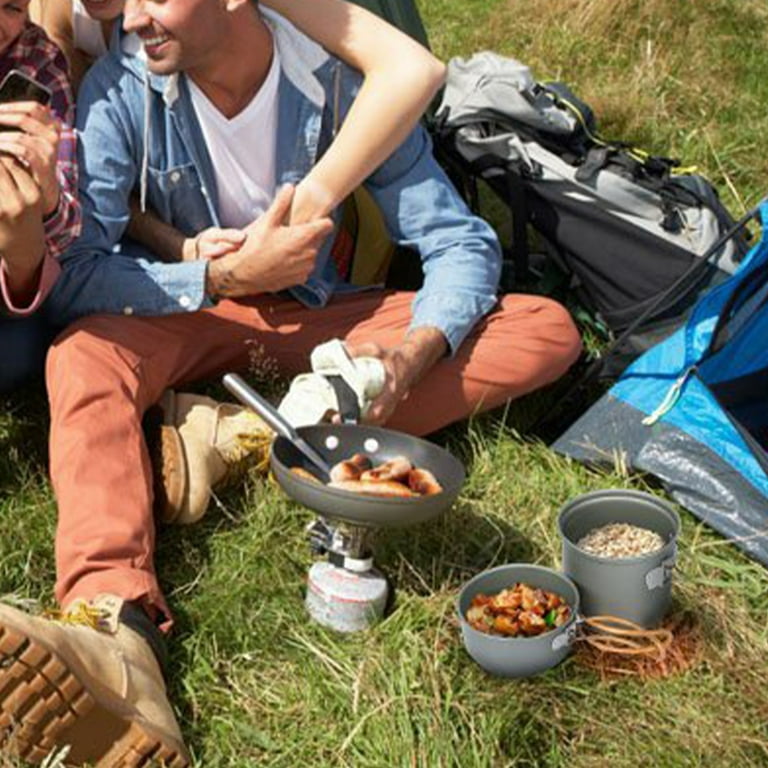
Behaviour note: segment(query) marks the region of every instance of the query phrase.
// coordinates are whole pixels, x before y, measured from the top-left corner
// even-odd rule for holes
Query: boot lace
[[[252,468],[261,473],[266,473],[269,465],[270,451],[274,433],[257,415],[249,412],[244,413],[246,417],[252,424],[252,429],[236,433],[233,437],[218,444],[218,432],[221,421],[223,404],[219,404],[213,424],[211,443],[221,455],[226,465],[226,474],[222,480],[222,484],[233,482],[240,479]]]
[[[57,622],[62,624],[87,626],[95,630],[103,630],[105,626],[105,621],[108,616],[108,612],[102,609],[97,608],[84,602],[79,602],[72,607],[65,611],[58,609],[46,609],[43,613],[43,617]]]

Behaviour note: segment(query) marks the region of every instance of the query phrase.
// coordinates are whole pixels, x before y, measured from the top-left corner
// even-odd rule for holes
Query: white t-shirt
[[[254,221],[270,206],[275,193],[275,164],[278,110],[277,103],[280,68],[278,53],[275,45],[271,67],[263,84],[252,100],[241,112],[231,119],[225,117],[190,79],[189,83],[192,100],[206,143],[216,180],[218,195],[218,212],[223,226],[241,228]]]
[[[81,0],[73,0],[72,9],[73,42],[75,47],[95,59],[107,52],[107,45],[105,41],[101,22],[95,20],[89,16]]]

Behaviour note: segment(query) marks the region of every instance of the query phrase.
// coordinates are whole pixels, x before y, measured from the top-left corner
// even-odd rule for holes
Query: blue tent
[[[656,475],[673,498],[705,522],[733,540],[750,555],[768,566],[768,234],[764,225],[763,238],[744,259],[736,273],[697,302],[685,326],[642,356],[626,370],[617,383],[555,442],[554,449],[588,463],[622,460],[631,468]],[[768,202],[760,205],[762,223],[768,226]]]

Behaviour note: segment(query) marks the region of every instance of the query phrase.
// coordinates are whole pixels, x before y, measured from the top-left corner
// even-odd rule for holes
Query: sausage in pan
[[[355,480],[330,482],[327,487],[335,488],[359,494],[393,498],[412,498],[417,495],[404,485],[395,481],[387,480],[373,480],[369,481]]]

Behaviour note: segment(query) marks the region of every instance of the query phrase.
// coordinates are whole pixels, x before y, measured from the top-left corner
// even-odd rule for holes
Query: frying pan
[[[290,472],[292,468],[300,467],[317,476],[318,472],[302,452],[285,437],[278,436],[274,443],[270,461],[273,472],[280,485],[291,498],[329,518],[359,525],[374,527],[398,527],[425,522],[447,510],[455,502],[465,478],[465,471],[461,462],[446,450],[428,441],[398,432],[377,427],[347,424],[341,425],[323,424],[303,427],[297,430],[300,436],[318,452],[328,464],[333,465],[358,453],[366,454],[375,466],[398,456],[406,456],[415,467],[430,470],[442,486],[443,492],[433,495],[409,498],[387,498],[362,495],[317,483]]]
[[[223,377],[223,383],[235,396],[265,419],[277,434],[271,453],[270,461],[273,472],[280,485],[292,499],[330,518],[358,525],[374,527],[396,527],[424,522],[447,510],[456,499],[465,478],[465,471],[462,463],[446,450],[425,440],[387,429],[353,424],[334,425],[324,424],[294,429],[271,403],[250,388],[240,376],[230,373]],[[410,498],[388,498],[364,495],[325,486],[331,466],[356,454],[364,453],[375,466],[398,456],[406,456],[415,468],[430,470],[443,488],[442,493]],[[290,471],[296,468],[304,469],[321,482],[314,482]]]

